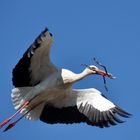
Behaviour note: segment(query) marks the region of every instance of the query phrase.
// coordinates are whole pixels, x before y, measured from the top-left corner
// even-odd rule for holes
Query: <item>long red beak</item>
[[[106,77],[108,77],[112,79],[113,79],[117,78],[115,77],[110,73],[107,73],[104,71],[100,69],[99,68],[96,72],[96,74]]]

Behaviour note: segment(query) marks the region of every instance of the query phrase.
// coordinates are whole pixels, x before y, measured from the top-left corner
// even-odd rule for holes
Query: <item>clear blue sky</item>
[[[38,34],[47,26],[54,36],[55,40],[52,49],[51,57],[53,62],[58,66],[67,68],[72,70],[75,72],[79,72],[83,70],[83,67],[79,65],[82,63],[92,64],[93,57],[100,59],[117,78],[116,80],[108,80],[108,84],[109,92],[107,93],[104,88],[102,78],[95,76],[89,77],[75,85],[74,88],[81,88],[94,87],[100,90],[111,100],[129,112],[133,114],[133,118],[126,119],[126,123],[117,125],[117,126],[105,129],[101,129],[84,124],[64,125],[51,125],[45,124],[39,121],[35,122],[31,122],[25,119],[18,123],[16,127],[6,133],[2,133],[0,129],[0,139],[3,140],[52,140],[78,140],[92,140],[90,139],[99,140],[103,139],[106,140],[119,140],[123,139],[132,140],[132,139],[137,140],[140,138],[140,126],[139,122],[140,116],[140,84],[140,28],[140,1],[136,0],[113,0],[68,0],[70,1],[62,0],[22,0],[24,1],[14,0],[10,1],[6,0],[1,0],[0,3],[0,122],[1,122],[15,112],[10,97],[12,87],[11,76],[12,69],[21,57],[24,52],[33,41]]]

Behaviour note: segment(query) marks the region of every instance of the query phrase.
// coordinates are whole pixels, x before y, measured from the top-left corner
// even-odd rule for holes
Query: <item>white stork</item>
[[[85,68],[84,71],[78,74],[66,69],[60,69],[50,62],[50,49],[53,42],[53,37],[51,33],[46,28],[35,40],[31,46],[27,50],[22,57],[13,70],[13,84],[15,87],[12,91],[11,95],[13,104],[17,112],[13,115],[4,121],[0,126],[1,128],[5,125],[13,118],[19,113],[22,113],[21,117],[14,122],[9,125],[5,130],[6,131],[14,126],[18,121],[24,117],[30,120],[37,120],[39,119],[44,122],[52,124],[59,123],[63,123],[68,124],[84,122],[89,125],[101,127],[108,127],[115,124],[124,122],[118,118],[118,115],[125,117],[129,117],[130,114],[123,110],[103,96],[101,92],[94,88],[84,89],[72,89],[72,85],[87,76],[96,74],[104,76],[111,77],[106,72],[92,65]]]

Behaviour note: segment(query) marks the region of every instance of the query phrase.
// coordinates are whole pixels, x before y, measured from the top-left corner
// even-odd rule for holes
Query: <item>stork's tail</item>
[[[19,87],[21,88],[16,88],[12,89],[11,97],[14,107],[16,110],[20,109],[23,104],[26,100],[30,100],[28,99],[29,97],[29,93],[32,89],[32,87]]]

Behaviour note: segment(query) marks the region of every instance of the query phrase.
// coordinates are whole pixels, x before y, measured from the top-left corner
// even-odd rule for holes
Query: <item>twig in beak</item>
[[[105,71],[107,76],[111,78],[112,78],[112,75],[108,73],[106,67],[100,63],[100,62],[95,59],[97,58],[94,58],[95,63],[104,68]],[[104,86],[106,90],[107,92],[108,90],[106,82],[105,76],[103,76]]]
[[[112,79],[113,79],[117,78],[112,75],[113,74],[108,73],[106,66],[105,66],[98,61],[97,62],[96,58],[94,58],[95,63],[104,68],[105,71],[107,76]]]
[[[103,75],[104,86],[106,90],[107,92],[108,90],[105,77]]]
[[[81,66],[89,67],[89,65],[85,64],[81,64]]]
[[[110,76],[107,71],[106,67],[100,63],[100,62],[95,59],[97,58],[94,58],[94,60],[96,63],[97,64],[102,67],[103,67],[107,75]]]

